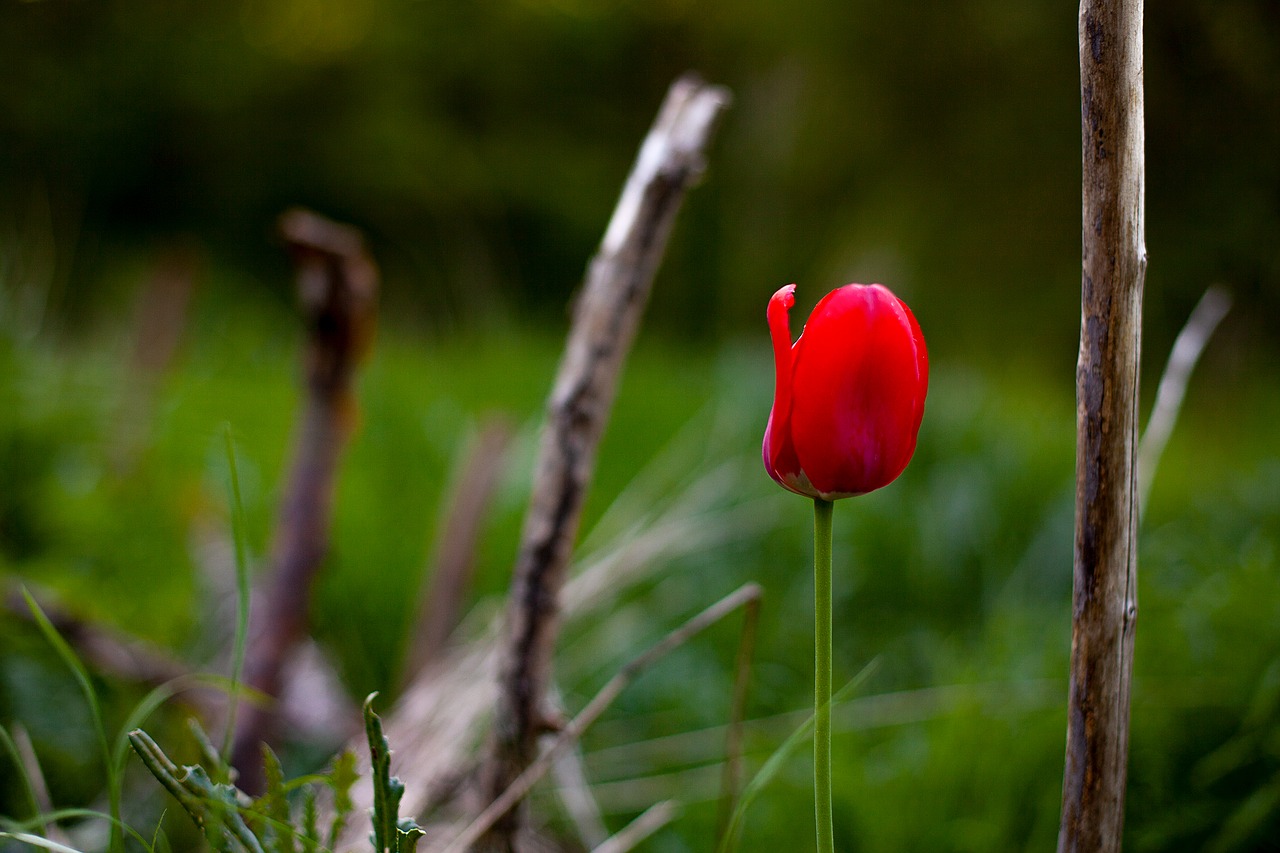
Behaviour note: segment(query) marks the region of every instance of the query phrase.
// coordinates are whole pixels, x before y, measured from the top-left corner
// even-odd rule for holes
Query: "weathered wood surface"
[[[586,568],[565,586],[579,515],[623,362],[633,338],[680,202],[703,172],[703,159],[718,117],[728,104],[729,92],[690,77],[674,83],[639,153],[577,302],[566,348],[549,401],[503,634],[488,633],[452,649],[417,675],[383,721],[393,748],[393,770],[406,784],[401,812],[425,817],[428,833],[419,850],[440,850],[513,783],[536,757],[537,738],[559,724],[548,706],[551,659],[563,612],[592,610],[602,590],[627,589],[639,569],[630,562],[645,557],[660,563],[666,550],[699,547],[708,532],[717,537],[713,524],[686,525],[699,511],[693,506],[681,508],[681,531],[664,529],[673,519],[659,518],[617,560]],[[535,831],[520,832],[514,812],[474,849],[508,849],[518,842],[532,850],[547,846]],[[339,842],[339,849],[361,843],[368,830],[363,821],[353,821]],[[371,804],[368,786],[359,783],[353,791],[358,810]],[[483,746],[483,727],[492,721],[495,732]]]
[[[1134,641],[1137,610],[1137,410],[1142,298],[1145,272],[1142,0],[1082,0],[1079,19],[1082,115],[1082,331],[1077,373],[1077,477],[1072,649],[1063,801],[1058,848],[1061,853],[1096,853],[1121,849]]]
[[[508,606],[506,631],[499,666],[499,693],[491,741],[481,774],[482,795],[490,801],[499,797],[536,757],[539,737],[554,726],[546,704],[561,608],[560,597],[598,447],[613,401],[622,363],[632,342],[677,212],[687,191],[702,175],[705,149],[728,98],[727,91],[688,76],[674,83],[639,153],[579,297],[566,348],[548,404],[546,420]],[[518,809],[496,821],[491,832],[476,845],[479,850],[510,850],[518,824]]]

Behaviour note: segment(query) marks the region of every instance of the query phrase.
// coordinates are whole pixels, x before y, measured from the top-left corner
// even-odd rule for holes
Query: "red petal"
[[[927,358],[918,326],[906,306],[882,286],[850,285],[829,293],[814,310],[794,357],[790,433],[799,463],[815,489],[827,498],[863,494],[888,484],[900,474],[914,452],[927,383]]]
[[[767,319],[773,346],[775,365],[775,396],[762,446],[763,463],[770,476],[786,488],[797,491],[796,482],[801,475],[790,433],[790,423],[793,394],[792,379],[794,360],[789,328],[789,310],[794,304],[794,283],[778,290],[769,301]]]

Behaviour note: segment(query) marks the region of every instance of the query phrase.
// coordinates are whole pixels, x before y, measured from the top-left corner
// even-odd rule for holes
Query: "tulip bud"
[[[828,500],[864,494],[889,484],[904,470],[915,449],[927,391],[928,363],[923,335],[909,307],[882,285],[849,284],[832,291],[817,304],[801,336],[791,345],[788,318],[795,291],[794,283],[778,290],[770,300],[767,315],[776,365],[775,397],[762,447],[764,466],[774,480],[796,494]]]

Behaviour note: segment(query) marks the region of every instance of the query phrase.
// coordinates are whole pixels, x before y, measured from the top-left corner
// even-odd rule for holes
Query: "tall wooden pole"
[[[1077,473],[1072,652],[1063,801],[1058,850],[1062,853],[1110,853],[1121,848],[1137,591],[1137,401],[1142,299],[1146,262],[1144,227],[1144,144],[1142,38],[1143,0],[1082,0],[1079,14],[1083,165],[1082,329],[1077,374]]]

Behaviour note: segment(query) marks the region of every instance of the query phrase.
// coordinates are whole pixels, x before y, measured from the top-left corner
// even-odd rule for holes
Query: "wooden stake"
[[[1110,853],[1121,849],[1137,592],[1137,401],[1142,299],[1146,262],[1144,227],[1144,141],[1142,47],[1143,0],[1082,0],[1079,17],[1079,50],[1081,71],[1083,172],[1082,330],[1077,375],[1077,474],[1072,651],[1063,799],[1058,850],[1062,853]]]

